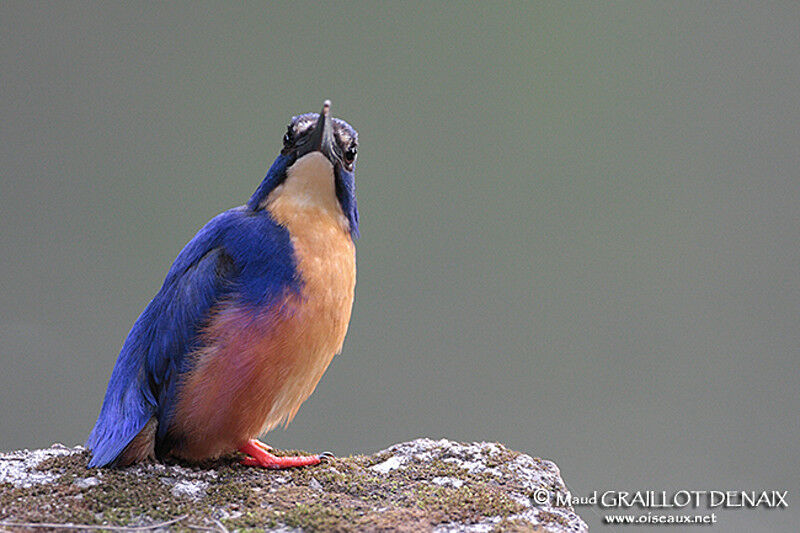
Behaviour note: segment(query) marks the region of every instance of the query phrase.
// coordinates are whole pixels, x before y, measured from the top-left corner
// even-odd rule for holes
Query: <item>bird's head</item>
[[[263,207],[270,194],[285,182],[292,169],[297,169],[313,160],[319,162],[324,158],[329,163],[332,170],[335,194],[340,207],[349,224],[350,233],[354,238],[358,236],[358,214],[355,193],[354,169],[357,157],[358,145],[358,133],[348,123],[331,115],[331,102],[326,99],[320,113],[307,113],[293,117],[288,125],[283,138],[283,148],[269,170],[265,178],[248,203],[251,209],[256,210]]]

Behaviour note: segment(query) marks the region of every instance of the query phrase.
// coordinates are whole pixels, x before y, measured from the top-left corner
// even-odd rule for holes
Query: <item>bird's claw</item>
[[[260,466],[260,463],[255,458],[248,456],[241,459],[240,462],[241,465],[250,466]]]
[[[330,461],[335,458],[334,454],[332,452],[326,451],[319,454],[318,455],[318,456],[321,462],[326,462]]]

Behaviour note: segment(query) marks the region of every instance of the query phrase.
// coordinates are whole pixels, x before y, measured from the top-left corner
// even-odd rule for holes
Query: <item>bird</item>
[[[136,320],[124,342],[113,369],[98,418],[85,446],[91,454],[89,467],[122,467],[145,461],[170,459],[198,462],[241,451],[243,464],[273,469],[318,465],[327,454],[280,456],[257,438],[276,426],[289,423],[316,386],[335,354],[341,352],[351,316],[356,282],[355,242],[360,233],[354,174],[359,134],[345,121],[331,116],[331,102],[326,99],[320,112],[295,115],[287,126],[281,151],[246,204],[221,213],[208,222],[177,255],[156,295]]]

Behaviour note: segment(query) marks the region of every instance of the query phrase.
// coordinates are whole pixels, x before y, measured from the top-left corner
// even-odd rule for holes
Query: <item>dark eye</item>
[[[288,147],[293,143],[294,137],[291,125],[287,125],[287,131],[284,136],[283,138],[283,142],[285,147]]]
[[[357,153],[357,146],[353,145],[351,145],[345,152],[344,154],[345,160],[348,164],[350,164],[355,160]]]

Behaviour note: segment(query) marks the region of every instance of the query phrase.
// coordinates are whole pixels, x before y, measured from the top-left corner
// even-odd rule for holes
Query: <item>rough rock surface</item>
[[[393,446],[374,455],[336,458],[315,467],[277,471],[240,466],[234,456],[199,465],[147,464],[119,470],[87,469],[88,455],[82,447],[68,448],[57,444],[48,449],[0,454],[0,530],[31,530],[21,524],[30,523],[53,525],[53,529],[69,525],[119,526],[164,531],[227,531],[251,529],[287,532],[318,531],[390,531],[479,532],[502,531],[585,532],[588,526],[568,507],[554,507],[555,493],[567,493],[565,485],[554,463],[509,450],[499,443],[459,443],[447,440],[420,439]],[[548,491],[550,504],[540,504],[542,491]]]

